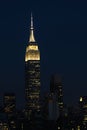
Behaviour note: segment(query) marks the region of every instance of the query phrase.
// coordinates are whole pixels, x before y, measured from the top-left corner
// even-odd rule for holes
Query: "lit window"
[[[83,97],[80,97],[80,101],[81,103],[83,99],[81,98]]]

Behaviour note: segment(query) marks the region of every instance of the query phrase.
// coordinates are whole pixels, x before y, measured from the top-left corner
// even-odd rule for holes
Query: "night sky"
[[[39,46],[41,54],[41,92],[46,93],[49,89],[50,78],[52,74],[58,73],[58,74],[62,75],[63,79],[63,83],[64,99],[65,103],[70,104],[78,102],[80,96],[87,95],[87,4],[86,0],[82,1],[78,0],[73,1],[73,0],[64,1],[60,0],[23,0],[1,0],[0,3],[0,62],[0,95],[6,92],[15,92],[17,97],[17,101],[18,107],[23,107],[24,103],[24,71],[25,65],[24,67],[25,50],[28,43],[30,23],[30,16],[32,11],[34,19],[34,26],[35,38]]]

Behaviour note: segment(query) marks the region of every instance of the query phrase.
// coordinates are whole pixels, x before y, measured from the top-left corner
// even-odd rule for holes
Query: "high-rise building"
[[[25,105],[26,113],[29,114],[33,112],[31,111],[39,111],[40,109],[40,51],[39,51],[37,43],[34,36],[33,20],[32,13],[31,16],[31,21],[30,34],[28,46],[26,47],[25,60],[25,93],[26,105],[25,103],[26,107]]]
[[[55,96],[56,94],[56,98],[58,105],[60,113],[61,112],[62,112],[64,104],[63,101],[63,96],[62,83],[60,76],[56,74],[57,75],[52,75],[50,83],[50,92],[54,94]]]
[[[15,112],[16,110],[16,98],[14,93],[5,93],[4,96],[4,112],[8,114],[11,114]]]
[[[56,96],[56,94],[52,93],[51,92],[48,96],[48,120],[57,120],[59,116],[59,110],[57,101]]]
[[[15,118],[16,114],[16,97],[14,93],[5,93],[4,96],[4,111],[8,118],[8,122],[10,130],[11,129],[16,129],[16,122]],[[8,130],[6,125],[5,123],[3,127],[7,128],[5,129]]]
[[[79,103],[80,109],[80,113],[83,119],[83,121],[82,121],[85,128],[87,129],[87,96],[83,96],[81,97],[80,98]]]

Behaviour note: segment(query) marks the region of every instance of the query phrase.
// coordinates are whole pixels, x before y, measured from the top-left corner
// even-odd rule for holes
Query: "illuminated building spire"
[[[34,34],[33,21],[33,17],[31,12],[31,22],[30,33],[29,42],[35,42]]]
[[[33,17],[31,12],[31,29],[33,29]]]

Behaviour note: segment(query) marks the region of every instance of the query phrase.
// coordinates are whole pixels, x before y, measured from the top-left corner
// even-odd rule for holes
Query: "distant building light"
[[[84,101],[83,100],[82,96],[81,98],[80,96],[80,102]]]
[[[71,129],[74,130],[74,128]]]
[[[80,126],[77,126],[77,130],[80,130]]]
[[[60,130],[60,127],[58,127],[58,130]]]

